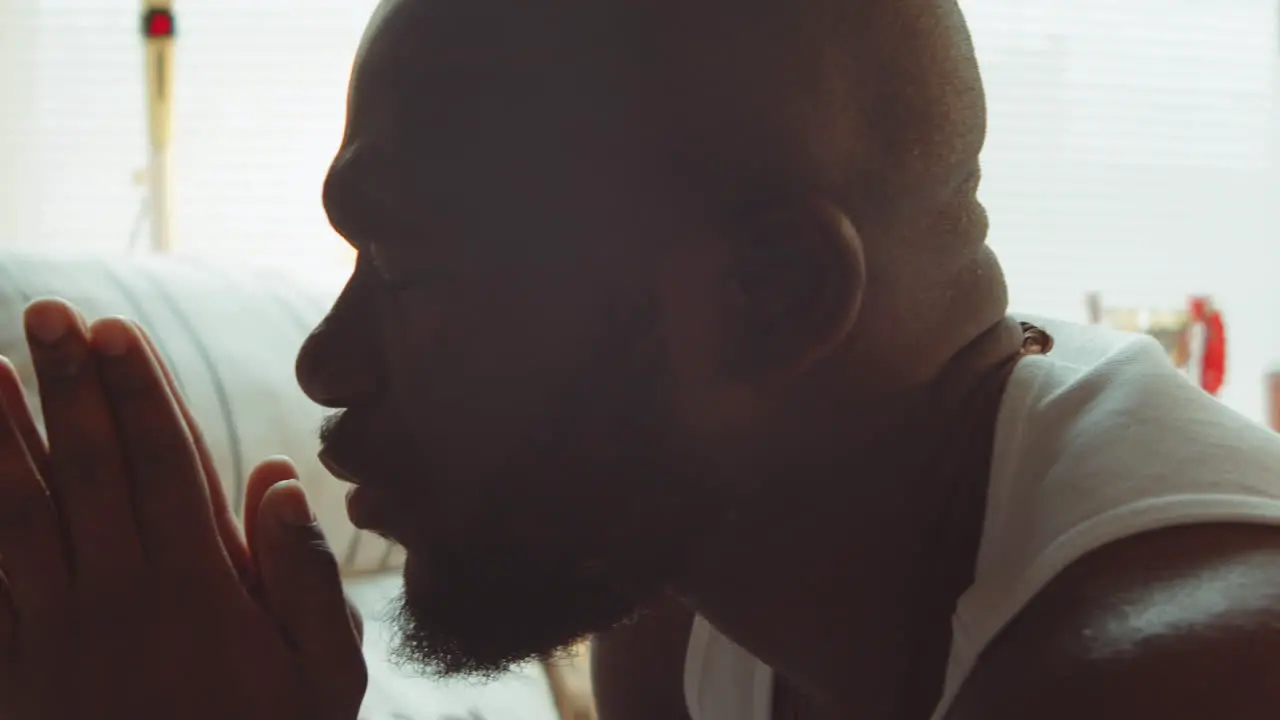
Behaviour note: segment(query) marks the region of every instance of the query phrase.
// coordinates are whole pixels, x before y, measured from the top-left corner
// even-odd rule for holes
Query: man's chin
[[[491,574],[489,583],[478,583],[476,578],[445,578],[434,572],[429,583],[410,558],[405,570],[406,588],[393,606],[390,621],[398,638],[391,658],[405,669],[440,678],[490,680],[524,664],[550,658],[570,648],[591,634],[611,629],[634,615],[639,604],[634,598],[621,598],[607,589],[579,581],[536,585],[518,581],[522,572],[500,579]]]

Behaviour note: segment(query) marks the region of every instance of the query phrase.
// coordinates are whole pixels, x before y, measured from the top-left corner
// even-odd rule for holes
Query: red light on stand
[[[175,33],[175,24],[172,12],[168,10],[152,9],[143,14],[143,36],[148,39],[163,38],[172,38]]]

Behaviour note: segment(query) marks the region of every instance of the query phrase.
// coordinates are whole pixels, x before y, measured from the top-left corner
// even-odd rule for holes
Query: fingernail
[[[273,486],[269,492],[284,494],[277,500],[280,504],[279,511],[280,519],[290,526],[305,527],[315,524],[316,518],[309,506],[305,493],[297,480],[285,480]]]
[[[43,344],[54,344],[66,334],[71,325],[69,314],[66,308],[56,301],[38,301],[28,307],[26,314],[26,325],[30,334],[34,339]]]
[[[127,322],[119,319],[109,319],[96,323],[92,332],[95,347],[100,354],[107,356],[119,356],[125,354],[128,348],[130,331]]]

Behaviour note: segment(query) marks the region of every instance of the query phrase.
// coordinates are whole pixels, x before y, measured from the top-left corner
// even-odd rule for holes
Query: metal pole
[[[149,194],[151,242],[153,252],[162,253],[170,251],[173,246],[171,225],[170,142],[171,135],[174,39],[173,0],[143,0],[142,29],[144,39],[149,135],[149,161],[147,175]]]

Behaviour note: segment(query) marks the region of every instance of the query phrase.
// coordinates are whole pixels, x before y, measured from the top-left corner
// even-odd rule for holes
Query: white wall
[[[1259,374],[1280,356],[1280,221],[1280,152],[1277,148],[1276,12],[1274,0],[1235,0],[1217,3],[1182,0],[964,0],[987,79],[991,120],[983,196],[992,216],[992,243],[1005,261],[1016,308],[1082,319],[1084,293],[1098,289],[1112,303],[1177,305],[1191,292],[1216,295],[1230,323],[1228,402],[1256,418],[1262,415]],[[191,251],[272,257],[334,258],[342,250],[320,211],[319,192],[323,172],[339,140],[348,64],[373,0],[176,0],[179,31],[174,149],[175,233],[179,247]],[[132,176],[146,158],[137,0],[0,0],[0,244],[122,252],[142,200]]]
[[[319,200],[322,175],[340,139],[347,77],[355,46],[375,0],[177,0],[173,157],[174,231],[177,245],[188,251],[247,254],[266,257],[333,257],[344,252],[323,216]],[[25,166],[18,181],[9,178],[18,171],[2,170],[9,204],[0,220],[0,240],[4,245],[113,252],[126,250],[144,195],[134,175],[146,165],[146,131],[138,0],[0,0],[0,60],[19,55],[29,89],[10,103],[11,88],[23,85],[2,69],[0,91],[7,122],[0,126],[0,150],[14,149],[18,166]],[[25,46],[9,43],[10,31],[24,36]]]
[[[35,155],[27,144],[30,133],[35,124],[35,65],[36,57],[34,0],[0,0],[0,15],[0,242],[7,241],[15,230],[19,230],[29,214],[24,208],[30,194],[26,188],[32,177]]]
[[[1222,399],[1253,417],[1264,417],[1260,375],[1280,357],[1280,177],[1277,148],[1277,20],[1274,0],[1233,0],[1229,3],[1199,3],[1176,0],[977,0],[965,3],[986,77],[991,118],[983,197],[992,219],[991,242],[1004,262],[1016,308],[1069,319],[1084,319],[1083,294],[1099,290],[1108,304],[1179,306],[1190,292],[1215,295],[1229,324],[1228,381]]]

